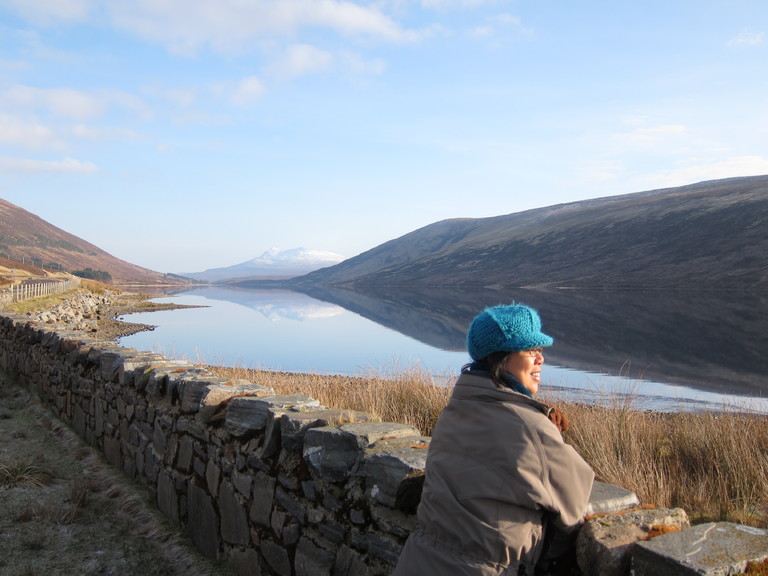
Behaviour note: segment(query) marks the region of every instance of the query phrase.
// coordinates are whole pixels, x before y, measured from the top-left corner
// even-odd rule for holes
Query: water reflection
[[[424,289],[364,288],[353,291],[335,288],[314,288],[303,294],[285,291],[205,287],[185,291],[172,299],[181,303],[206,304],[212,308],[147,313],[130,320],[160,325],[155,332],[138,334],[122,340],[123,345],[224,364],[303,372],[355,374],[362,371],[415,364],[451,377],[467,359],[465,344],[466,328],[474,315],[485,306],[520,300],[538,309],[548,333],[555,337],[555,346],[548,350],[544,378],[550,389],[576,400],[604,403],[628,394],[641,397],[645,408],[686,409],[763,395],[768,390],[765,336],[768,332],[768,307],[762,295],[746,294],[609,292],[565,290],[550,291],[436,288]]]
[[[479,309],[485,306],[520,301],[539,309],[546,331],[557,340],[546,356],[549,362],[579,370],[606,370],[612,374],[688,386],[704,391],[754,396],[768,392],[768,357],[766,353],[766,335],[768,331],[768,301],[764,294],[693,291],[688,292],[572,290],[497,290],[486,288],[457,288],[401,289],[365,287],[353,291],[334,288],[318,288],[308,292],[314,297],[337,304],[432,345],[447,349],[459,349],[464,346],[467,326]]]
[[[158,326],[154,331],[140,333],[121,339],[122,345],[198,362],[297,372],[356,375],[369,372],[388,373],[403,367],[417,365],[440,371],[451,367],[455,370],[466,360],[463,352],[447,352],[412,339],[334,304],[321,301],[304,294],[286,291],[231,290],[226,288],[211,287],[196,289],[173,295],[172,300],[177,303],[201,307],[129,315],[128,320]]]
[[[254,310],[260,313],[268,320],[277,321],[284,319],[290,319],[299,321],[314,320],[336,316],[344,313],[345,309],[341,306],[310,298],[298,298],[296,293],[283,290],[253,290],[213,286],[197,290],[199,294],[211,300],[229,301]],[[195,294],[194,290],[185,292]]]

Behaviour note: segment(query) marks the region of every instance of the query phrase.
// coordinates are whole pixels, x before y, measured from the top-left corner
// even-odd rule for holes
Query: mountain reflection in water
[[[598,366],[623,367],[636,377],[690,386],[704,390],[752,395],[768,392],[768,300],[765,295],[740,292],[691,292],[574,290],[497,290],[485,288],[430,288],[414,289],[366,287],[366,292],[324,288],[309,292],[313,297],[332,302],[434,346],[446,349],[463,349],[467,326],[481,308],[501,303],[522,302],[538,309],[546,332],[555,338],[555,346],[548,350],[547,360],[558,365],[588,371]]]
[[[354,290],[320,287],[304,290],[310,299],[290,292],[214,287],[185,290],[183,294],[198,294],[212,300],[228,301],[259,311],[264,317],[306,319],[329,317],[349,311],[435,349],[456,352],[457,370],[467,358],[465,351],[466,327],[483,307],[501,303],[522,302],[536,308],[541,315],[545,332],[555,337],[555,345],[546,351],[547,364],[590,373],[598,372],[638,380],[637,387],[648,381],[699,391],[705,394],[751,397],[768,396],[768,358],[766,354],[766,335],[768,331],[768,302],[765,295],[740,292],[691,292],[567,290],[505,290],[476,287],[448,288],[441,287],[421,288],[365,287]],[[142,322],[157,324],[157,313],[142,315]],[[135,346],[130,337],[122,345]],[[303,371],[286,365],[287,371]]]

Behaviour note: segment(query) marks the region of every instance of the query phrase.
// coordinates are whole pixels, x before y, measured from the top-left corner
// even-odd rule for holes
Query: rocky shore
[[[117,341],[119,338],[143,331],[153,330],[155,325],[127,322],[122,317],[130,313],[154,311],[194,307],[172,303],[161,303],[148,301],[154,296],[143,293],[108,291],[100,293],[81,291],[66,297],[58,304],[46,309],[28,313],[30,320],[40,323],[63,326],[67,329],[97,334],[100,339]]]

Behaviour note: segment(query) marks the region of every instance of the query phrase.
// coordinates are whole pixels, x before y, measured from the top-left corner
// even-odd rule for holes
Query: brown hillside
[[[40,266],[36,266],[28,262],[25,263],[20,261],[0,256],[0,267],[18,271],[16,272],[22,271],[31,276],[46,276],[45,271]]]
[[[114,284],[149,284],[168,283],[164,274],[134,265],[113,256],[94,245],[54,226],[35,215],[7,201],[0,199],[0,255],[17,261],[24,261],[46,269],[72,271],[90,268],[94,270],[109,272]]]
[[[310,286],[479,286],[640,289],[761,290],[768,288],[768,175],[703,182],[698,184],[570,203],[489,218],[447,220],[434,223],[331,267],[320,269],[290,282],[301,289]]]

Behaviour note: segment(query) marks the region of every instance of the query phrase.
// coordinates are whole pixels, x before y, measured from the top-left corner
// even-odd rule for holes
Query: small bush
[[[83,278],[81,281],[81,290],[88,291],[97,294],[102,294],[108,291],[120,293],[120,290],[109,284],[93,279]]]

